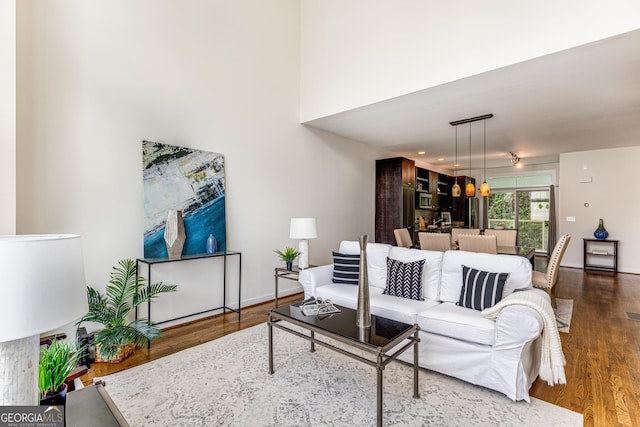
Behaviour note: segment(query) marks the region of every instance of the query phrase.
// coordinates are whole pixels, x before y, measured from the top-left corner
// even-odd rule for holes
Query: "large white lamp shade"
[[[293,239],[299,239],[298,249],[301,253],[298,260],[298,265],[299,269],[304,269],[309,267],[309,244],[308,239],[317,238],[317,227],[315,218],[291,218],[290,229],[290,233],[289,237]]]
[[[74,235],[16,235],[0,237],[0,405],[33,405],[38,403],[37,373],[39,356],[39,334],[65,325],[77,320],[88,312],[85,277],[80,236]]]

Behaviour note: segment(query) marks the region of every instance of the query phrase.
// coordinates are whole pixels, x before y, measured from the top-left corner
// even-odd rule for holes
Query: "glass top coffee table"
[[[419,398],[418,387],[418,379],[419,365],[418,360],[419,326],[406,324],[378,316],[371,315],[371,328],[359,328],[356,324],[356,311],[342,306],[338,306],[341,312],[333,315],[305,316],[298,305],[285,306],[270,311],[268,317],[269,373],[274,374],[273,361],[273,327],[278,328],[307,340],[311,342],[311,352],[315,351],[316,344],[333,350],[376,368],[377,372],[377,425],[382,426],[383,371],[387,364],[396,359],[402,353],[413,346],[414,350],[414,398]],[[316,334],[324,336],[344,344],[344,348],[317,339]],[[309,331],[309,335],[285,326],[282,321],[295,325]],[[355,348],[370,354],[371,358],[364,357],[351,351],[350,348]]]

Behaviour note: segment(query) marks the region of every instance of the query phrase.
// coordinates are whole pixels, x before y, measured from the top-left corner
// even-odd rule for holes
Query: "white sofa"
[[[523,400],[530,402],[528,390],[538,375],[540,362],[542,319],[535,310],[524,306],[510,306],[504,309],[495,320],[488,320],[479,311],[457,306],[462,286],[462,264],[480,270],[499,273],[510,273],[503,291],[503,298],[515,291],[536,292],[531,285],[532,271],[530,261],[522,257],[457,251],[438,252],[405,248],[370,242],[367,246],[367,267],[372,314],[420,326],[419,363],[421,367],[435,371],[502,392],[514,401]],[[358,286],[333,283],[333,264],[302,270],[299,279],[306,297],[313,296],[331,299],[336,304],[356,309]],[[424,259],[422,279],[424,301],[412,300],[383,294],[387,277],[387,257],[404,262],[409,262]],[[358,241],[342,241],[338,250],[341,254],[359,254]],[[413,363],[413,352],[406,352],[398,358]]]

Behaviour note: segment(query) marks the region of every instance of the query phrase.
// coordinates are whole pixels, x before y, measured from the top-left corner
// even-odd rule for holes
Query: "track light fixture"
[[[511,161],[512,165],[517,168],[519,168],[523,165],[520,163],[521,159],[517,155],[512,152],[510,152],[511,156],[512,156]]]

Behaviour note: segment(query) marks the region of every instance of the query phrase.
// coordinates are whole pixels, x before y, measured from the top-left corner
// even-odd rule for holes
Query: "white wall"
[[[16,0],[2,0],[0,4],[0,95],[0,145],[0,234],[15,234],[16,230]]]
[[[302,47],[301,118],[303,122],[413,92],[640,28],[640,2],[633,0],[613,0],[606,2],[571,0],[560,2],[549,0],[533,2],[517,2],[506,0],[479,2],[471,0],[450,2],[430,0],[407,0],[400,2],[389,0],[302,0],[301,43]]]
[[[142,139],[224,153],[226,162],[228,248],[242,252],[243,305],[274,298],[273,268],[282,264],[272,250],[297,243],[288,238],[290,217],[316,216],[319,238],[311,241],[310,260],[312,264],[327,263],[340,240],[367,233],[373,236],[375,159],[385,154],[365,145],[299,125],[299,2],[295,0],[193,1],[171,0],[125,0],[41,1],[23,0],[18,3],[18,124],[19,176],[18,227],[19,233],[70,232],[82,234],[88,283],[100,288],[106,283],[111,266],[120,258],[142,256]],[[209,262],[192,262],[159,269],[153,280],[176,280],[192,309],[196,300],[210,302],[207,292],[216,290]],[[298,290],[294,282],[283,281],[280,288]],[[232,266],[230,282],[235,280]]]
[[[610,239],[619,239],[619,271],[640,274],[640,263],[637,256],[640,251],[640,226],[637,219],[640,208],[640,201],[634,188],[634,173],[640,154],[640,147],[600,150],[560,154],[560,184],[562,195],[560,200],[559,229],[560,234],[569,233],[572,239],[563,259],[562,265],[583,268],[583,238],[593,238],[593,233],[598,226],[598,220],[602,217]],[[580,183],[579,179],[584,176],[591,177],[592,183]],[[576,222],[566,222],[566,216],[576,216]]]

